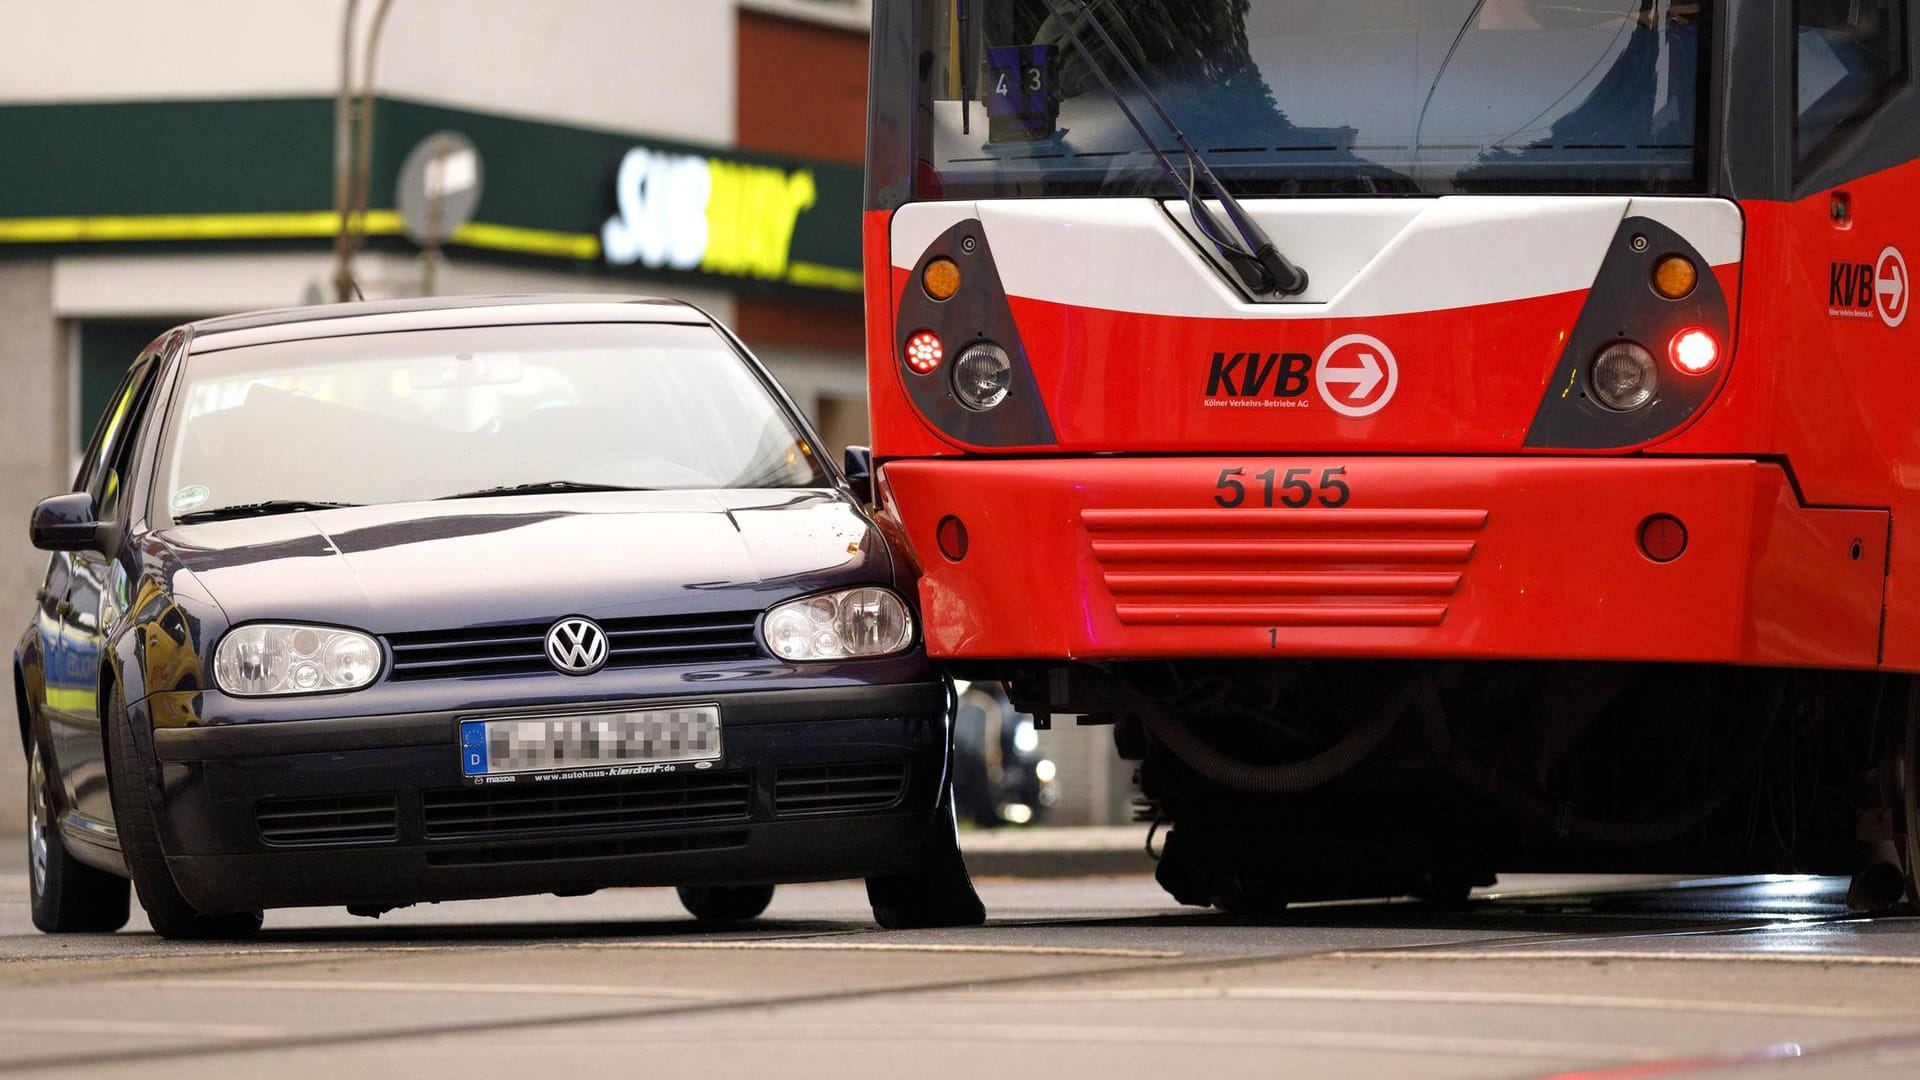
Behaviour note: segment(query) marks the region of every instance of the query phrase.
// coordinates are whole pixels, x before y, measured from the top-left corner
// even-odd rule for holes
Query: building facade
[[[376,40],[363,248],[353,261],[355,287],[366,298],[511,292],[636,292],[683,297],[734,325],[813,418],[831,452],[866,439],[858,222],[865,113],[867,0],[390,0]],[[33,502],[69,486],[77,455],[119,374],[148,340],[170,325],[215,314],[329,301],[334,294],[336,103],[348,0],[190,0],[151,6],[108,0],[0,0],[0,321],[0,381],[10,408],[0,436],[0,556],[0,624],[9,647],[29,615],[46,557],[28,546],[24,524]],[[353,31],[355,69],[383,0],[358,0]],[[0,753],[0,793],[22,790],[20,757]],[[0,799],[0,833],[23,819],[19,798]]]

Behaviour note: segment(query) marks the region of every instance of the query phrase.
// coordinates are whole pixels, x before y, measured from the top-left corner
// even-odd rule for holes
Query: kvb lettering
[[[1309,387],[1309,374],[1314,359],[1308,354],[1282,353],[1216,352],[1211,359],[1205,396],[1211,399],[1243,399],[1267,396],[1274,398],[1295,398],[1305,393]]]
[[[1864,263],[1832,263],[1830,267],[1829,298],[1829,309],[1852,309],[1868,311],[1876,305],[1876,285],[1873,265]]]

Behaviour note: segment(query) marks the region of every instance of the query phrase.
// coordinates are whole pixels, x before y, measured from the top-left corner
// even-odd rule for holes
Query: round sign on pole
[[[396,186],[395,203],[403,217],[407,236],[421,246],[445,242],[456,229],[472,220],[481,198],[483,175],[480,156],[472,141],[455,131],[440,131],[425,138],[412,149],[403,163]]]

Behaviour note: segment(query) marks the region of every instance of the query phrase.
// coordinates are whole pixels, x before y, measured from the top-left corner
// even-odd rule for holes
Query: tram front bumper
[[[920,586],[927,647],[939,659],[1102,660],[1219,657],[1361,657],[1643,660],[1869,666],[1877,664],[1888,528],[1885,511],[1803,508],[1780,466],[1730,458],[1250,457],[901,460],[882,466],[881,494],[901,520],[925,573]],[[959,560],[940,548],[940,522],[951,515],[962,522],[967,545]]]

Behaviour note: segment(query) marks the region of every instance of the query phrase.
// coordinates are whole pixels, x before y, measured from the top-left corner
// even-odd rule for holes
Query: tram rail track
[[[1744,918],[1709,912],[1682,916],[1510,913],[1488,906],[1450,919],[1454,937],[1360,948],[1254,948],[1223,954],[1187,950],[953,941],[954,933],[928,941],[870,929],[826,929],[694,939],[556,940],[548,930],[508,941],[475,940],[463,928],[458,940],[369,942],[357,931],[352,942],[324,941],[324,932],[295,931],[311,944],[238,950],[211,957],[201,953],[139,956],[139,970],[75,972],[30,982],[101,983],[176,989],[324,989],[330,979],[274,980],[273,973],[325,963],[346,964],[392,955],[581,950],[862,953],[1042,957],[1066,962],[1065,966],[1003,975],[892,979],[798,991],[722,994],[603,1007],[568,1008],[541,1015],[488,1022],[490,1035],[614,1024],[651,1024],[883,999],[1041,991],[1050,986],[1096,984],[1142,977],[1192,980],[1259,966],[1367,962],[1416,957],[1470,959],[1496,955],[1541,961],[1612,956],[1658,961],[1664,954],[1603,947],[1642,940],[1755,934],[1846,923],[1859,917],[1839,910],[1785,918],[1770,914]],[[168,1046],[124,1047],[0,1060],[0,1075],[82,1071],[138,1062],[211,1059],[444,1038],[473,1030],[470,1018],[352,1027],[322,1032],[191,1039]],[[1166,926],[1166,916],[996,920],[987,931],[1058,931]],[[1378,927],[1416,912],[1401,905],[1322,905],[1302,909],[1297,915],[1316,927],[1357,923]],[[1578,929],[1506,934],[1465,941],[1457,939],[1458,926],[1478,918],[1583,920]],[[1657,896],[1754,884],[1748,879],[1709,879],[1634,890],[1633,896]],[[1494,901],[1579,909],[1585,902],[1581,893],[1507,895]],[[1292,924],[1286,919],[1257,923],[1203,917],[1209,925],[1285,933]],[[605,999],[647,996],[645,987],[608,987],[606,993],[572,995]],[[495,982],[475,993],[539,992],[540,987]],[[339,979],[340,989],[379,990],[379,984]],[[1594,929],[1593,921],[1633,921],[1617,930]]]

